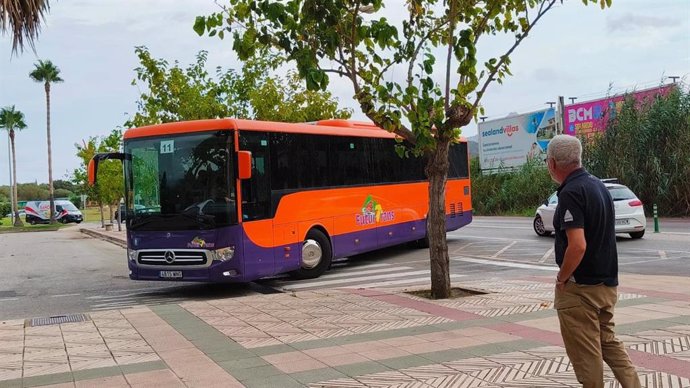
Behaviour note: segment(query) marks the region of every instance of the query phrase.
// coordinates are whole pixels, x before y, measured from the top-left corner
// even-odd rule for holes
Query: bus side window
[[[252,220],[265,219],[270,217],[270,164],[269,155],[268,134],[264,132],[242,132],[240,136],[240,149],[252,152],[252,177],[248,180],[242,181],[242,211],[244,220]]]

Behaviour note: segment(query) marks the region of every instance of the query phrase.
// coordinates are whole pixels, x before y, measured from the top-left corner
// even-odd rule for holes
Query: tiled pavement
[[[563,347],[552,302],[553,290],[552,277],[527,278],[463,278],[454,285],[484,291],[488,294],[436,301],[420,298],[392,289],[341,289],[253,295],[240,298],[198,301],[88,313],[86,322],[33,326],[29,320],[0,321],[0,387],[44,386],[59,387],[379,387],[579,387]],[[630,275],[622,274],[616,313],[617,331],[626,344],[644,387],[690,387],[690,278]],[[620,387],[607,370],[606,387]]]
[[[68,387],[174,386],[205,387],[526,387],[565,387],[578,385],[560,339],[557,320],[551,301],[553,297],[551,279],[477,279],[462,282],[459,286],[484,290],[487,294],[448,300],[432,301],[389,290],[350,289],[273,294],[106,311],[88,314],[89,321],[32,327],[29,321],[14,320],[0,323],[0,387],[41,386]],[[681,278],[622,275],[622,285],[616,314],[618,334],[625,342],[645,387],[690,387],[690,279]],[[619,386],[607,371],[607,387]]]

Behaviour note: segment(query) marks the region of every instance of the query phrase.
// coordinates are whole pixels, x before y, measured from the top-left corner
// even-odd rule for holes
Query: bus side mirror
[[[93,156],[88,165],[88,182],[90,186],[95,185],[97,179],[97,175],[98,165],[100,161],[107,160],[119,160],[123,161],[126,159],[131,161],[131,154],[126,154],[118,152],[112,152],[110,153],[99,153]]]
[[[245,180],[246,179],[250,179],[252,175],[251,151],[238,151],[238,165],[239,179]]]
[[[90,186],[94,186],[96,182],[97,174],[97,161],[93,159],[92,158],[89,162],[88,167],[88,183]]]

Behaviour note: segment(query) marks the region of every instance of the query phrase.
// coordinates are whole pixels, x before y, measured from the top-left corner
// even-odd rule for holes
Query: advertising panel
[[[557,133],[556,117],[554,107],[544,110],[478,123],[478,131],[480,166],[481,170],[489,170],[503,168],[514,168],[523,165],[527,160],[531,159],[543,162],[548,143]]]
[[[621,108],[627,95],[623,94],[607,98],[580,103],[565,106],[564,122],[565,134],[581,136],[582,135],[590,136],[593,133],[604,131],[609,118],[614,118]],[[628,94],[640,104],[648,103],[657,96],[665,96],[673,89],[674,84],[648,89]]]

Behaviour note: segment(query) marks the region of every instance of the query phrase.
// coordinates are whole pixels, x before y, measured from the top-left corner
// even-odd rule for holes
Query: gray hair
[[[547,148],[547,158],[553,158],[559,168],[572,167],[581,167],[582,147],[580,140],[577,137],[568,135],[558,135],[553,138],[550,141]]]

